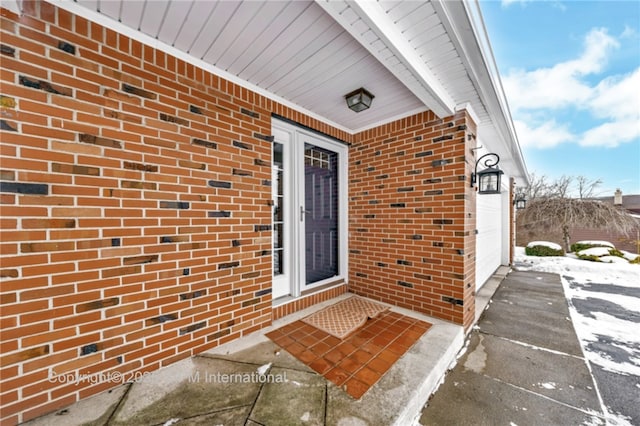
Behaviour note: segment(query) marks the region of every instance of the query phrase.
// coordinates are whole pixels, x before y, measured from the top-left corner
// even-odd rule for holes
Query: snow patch
[[[615,248],[615,247],[611,242],[599,240],[584,240],[582,241],[578,241],[576,244],[592,245],[597,246],[607,246],[611,248]]]
[[[547,382],[543,383],[539,383],[538,386],[542,387],[542,388],[551,390],[552,389],[556,389],[556,383],[554,382]]]
[[[524,247],[516,247],[514,259],[515,270],[554,273],[561,275],[575,276],[579,273],[583,275],[585,281],[579,282],[609,282],[619,286],[640,288],[640,269],[639,265],[629,264],[615,264],[596,262],[590,262],[571,258],[567,256],[563,257],[547,257],[527,256],[524,251]]]
[[[588,413],[592,415],[592,417],[587,421],[583,422],[581,426],[601,426],[605,423],[598,417],[597,416],[601,414],[590,411],[592,410],[587,410]]]
[[[578,255],[585,256],[598,256],[596,257],[604,256],[608,256],[610,248],[606,247],[594,247],[592,248],[586,249],[578,252]]]
[[[164,423],[163,426],[171,426],[178,423],[180,420],[180,418],[172,418]]]
[[[561,246],[555,243],[546,241],[534,241],[527,244],[527,247],[531,248],[537,246],[543,246],[548,247],[555,250],[562,250]]]
[[[483,343],[483,337],[480,333],[478,344],[474,350],[468,356],[464,364],[465,369],[473,371],[477,373],[482,373],[486,365],[487,355],[484,348]]]
[[[258,375],[265,375],[267,371],[268,371],[272,364],[273,363],[269,363],[259,367],[257,370]]]

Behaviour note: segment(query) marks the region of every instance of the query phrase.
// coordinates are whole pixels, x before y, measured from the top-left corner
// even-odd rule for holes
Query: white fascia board
[[[350,134],[354,134],[353,130],[337,123],[266,90],[202,60],[192,56],[185,52],[129,27],[103,14],[96,12],[73,1],[65,0],[45,0],[62,9],[105,27],[125,36],[168,54],[238,85],[315,119]]]
[[[330,0],[316,0],[316,2],[358,42],[383,65],[419,99],[440,118],[452,115],[455,109],[455,103],[447,91],[419,57],[403,35],[399,31],[386,15],[378,2],[367,0],[351,0],[344,3],[353,12],[373,31],[384,45],[394,54],[390,57],[386,57],[382,54],[384,49],[375,48],[367,39],[366,34],[356,29],[346,13],[342,13]],[[393,63],[393,58],[399,60],[409,72],[408,76],[398,71],[397,62]]]
[[[461,1],[433,0],[432,4],[456,47],[482,100],[490,114],[495,133],[503,147],[502,151],[509,154],[518,169],[517,175],[528,182],[528,174],[499,74],[484,23],[479,5],[477,0]]]
[[[496,62],[484,22],[478,0],[476,0],[462,2],[469,19],[484,59],[489,71],[489,77],[494,88],[495,94],[504,118],[502,133],[506,135],[511,140],[510,149],[514,162],[519,168],[519,177],[525,180],[527,185],[529,184],[529,176],[513,121]]]

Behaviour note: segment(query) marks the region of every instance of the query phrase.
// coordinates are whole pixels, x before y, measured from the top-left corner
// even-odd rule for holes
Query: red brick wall
[[[470,188],[469,179],[472,165],[475,161],[468,135],[475,133],[475,125],[465,112],[440,120],[431,112],[425,112],[357,135],[350,151],[350,209],[349,213],[350,249],[350,290],[359,294],[469,326],[475,317],[473,292],[475,288],[475,192]],[[434,165],[434,160],[445,160],[446,164]]]
[[[1,173],[1,320],[0,395],[2,424],[15,424],[56,409],[118,384],[107,381],[62,384],[50,379],[60,375],[150,371],[254,331],[271,324],[271,231],[270,141],[272,112],[348,141],[351,136],[154,49],[45,3],[25,1],[23,17],[2,8],[1,134],[2,146]]]

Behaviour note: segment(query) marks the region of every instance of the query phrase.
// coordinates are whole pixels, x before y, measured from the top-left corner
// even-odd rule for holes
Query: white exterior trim
[[[515,129],[504,90],[483,20],[478,0],[462,1],[455,1],[439,0],[432,3],[458,51],[463,62],[491,118],[491,126],[493,130],[491,138],[491,150],[513,159],[512,165],[518,170],[513,174],[523,179],[523,185],[528,184],[529,177]],[[484,123],[476,122],[479,127]]]
[[[301,298],[303,291],[315,288],[341,279],[348,284],[348,206],[348,184],[338,184],[338,210],[339,214],[338,223],[340,236],[338,245],[339,265],[339,275],[308,285],[304,286],[304,264],[299,263],[305,261],[304,238],[304,223],[301,219],[300,207],[304,200],[298,199],[304,188],[304,170],[300,169],[299,175],[295,175],[295,170],[289,170],[290,181],[283,182],[287,187],[289,198],[288,207],[289,224],[284,228],[289,228],[291,232],[284,232],[287,237],[285,244],[289,245],[289,260],[290,295],[295,298]],[[288,137],[288,147],[292,149],[289,155],[289,164],[285,164],[285,169],[291,169],[294,162],[303,160],[304,150],[304,142],[303,137],[307,137],[316,145],[339,153],[338,172],[339,182],[348,182],[348,161],[349,151],[346,145],[334,141],[315,133],[276,118],[272,118],[272,128],[277,141]],[[298,202],[293,203],[292,197]],[[292,260],[297,258],[297,263]],[[297,234],[298,238],[294,238]]]

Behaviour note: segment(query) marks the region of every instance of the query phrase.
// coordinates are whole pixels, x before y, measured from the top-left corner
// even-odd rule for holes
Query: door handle
[[[300,220],[301,222],[304,221],[305,214],[308,214],[312,212],[310,210],[306,210],[305,211],[304,206],[300,206]]]

